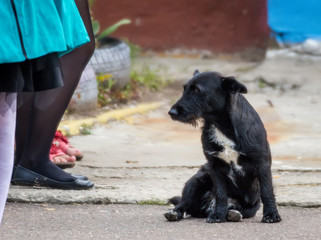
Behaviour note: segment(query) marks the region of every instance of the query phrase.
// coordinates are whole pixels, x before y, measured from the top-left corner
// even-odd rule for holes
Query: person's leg
[[[56,129],[69,103],[74,91],[78,84],[82,73],[90,58],[94,50],[94,38],[92,30],[90,14],[87,0],[76,0],[79,11],[86,26],[91,42],[61,57],[61,65],[64,76],[64,87],[41,92],[31,93],[25,93],[21,94],[23,101],[23,106],[18,109],[16,144],[17,154],[17,164],[49,178],[60,181],[73,181],[74,179],[71,175],[65,172],[49,161],[49,153]],[[33,93],[33,98],[29,96]],[[26,122],[26,114],[28,119]],[[22,132],[25,134],[20,134]]]
[[[18,107],[16,123],[16,136],[15,143],[16,141],[16,146],[20,147],[16,148],[15,155],[15,165],[17,165],[22,157],[24,149],[26,148],[26,144],[25,143],[30,133],[30,127],[32,120],[32,112],[34,97],[34,93],[18,93],[18,102],[23,101],[22,106]]]
[[[7,94],[2,92],[0,95],[0,225],[7,197],[12,171],[13,166],[14,150],[14,137],[16,114],[16,93]]]

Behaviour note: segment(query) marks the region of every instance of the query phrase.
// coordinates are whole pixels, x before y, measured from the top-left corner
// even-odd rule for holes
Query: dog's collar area
[[[211,125],[210,129],[209,130],[209,135],[210,141],[215,143],[220,146],[223,147],[222,151],[205,151],[205,153],[212,155],[214,155],[231,164],[232,161],[237,162],[238,158],[241,153],[235,150],[235,143],[215,127],[215,125]]]
[[[212,124],[209,130],[210,141],[214,142],[223,147],[228,146],[234,149],[235,145],[235,142],[233,141],[225,135]]]

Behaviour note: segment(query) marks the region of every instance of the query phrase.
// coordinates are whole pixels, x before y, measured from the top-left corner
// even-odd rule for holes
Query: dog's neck
[[[230,139],[234,141],[236,141],[236,138],[234,128],[231,120],[228,111],[222,111],[220,112],[214,112],[207,114],[204,117],[204,128],[210,128],[214,125],[217,129]]]

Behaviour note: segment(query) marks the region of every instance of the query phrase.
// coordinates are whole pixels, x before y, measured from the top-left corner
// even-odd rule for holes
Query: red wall
[[[132,20],[132,24],[124,26],[117,30],[112,36],[127,38],[144,49],[151,49],[159,51],[178,48],[189,49],[209,50],[215,53],[240,53],[244,56],[250,58],[256,58],[264,55],[267,43],[269,33],[267,23],[267,5],[266,0],[160,0],[156,1],[146,0],[96,0],[93,10],[93,16],[100,21],[103,28],[108,26],[123,18],[128,18]]]

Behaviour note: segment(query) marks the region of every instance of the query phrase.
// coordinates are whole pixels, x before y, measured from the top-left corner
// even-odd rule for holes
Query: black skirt
[[[34,59],[28,60],[30,59],[25,60],[24,62],[0,64],[0,92],[27,92],[42,91],[51,89],[63,86],[63,80],[61,67],[59,58],[57,53],[53,53]]]

